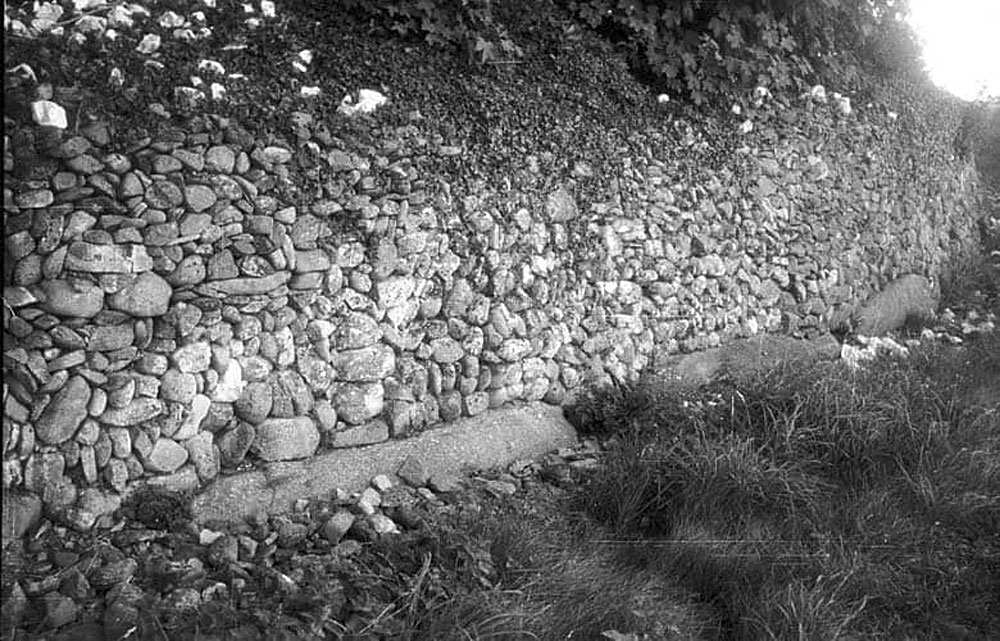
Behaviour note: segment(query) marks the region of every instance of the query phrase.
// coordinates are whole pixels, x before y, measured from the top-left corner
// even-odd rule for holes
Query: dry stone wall
[[[402,127],[380,127],[377,116],[351,125],[369,129],[371,143],[351,146],[322,131],[296,143],[261,142],[218,118],[206,118],[138,140],[120,140],[100,122],[61,137],[40,129],[20,129],[4,139],[4,487],[76,527],[90,528],[138,482],[191,490],[249,462],[307,458],[321,449],[375,443],[521,399],[560,403],[587,379],[633,376],[649,364],[654,349],[690,351],[761,332],[817,333],[849,317],[852,306],[895,275],[912,271],[934,277],[943,262],[972,241],[974,181],[962,163],[949,157],[936,141],[908,137],[886,108],[873,107],[848,117],[825,105],[776,105],[732,152],[731,167],[692,174],[689,160],[712,152],[711,145],[679,118],[636,136],[637,145],[622,157],[603,199],[586,199],[578,185],[595,171],[581,158],[564,179],[521,192],[502,181],[464,185],[432,171],[435,161],[463,156],[463,148],[425,134],[419,120]],[[642,142],[667,139],[679,153],[661,158]],[[541,182],[536,158],[525,157],[525,172]]]

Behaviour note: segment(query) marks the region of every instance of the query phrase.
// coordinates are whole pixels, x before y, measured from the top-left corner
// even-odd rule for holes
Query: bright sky
[[[924,57],[933,81],[955,95],[969,100],[981,97],[980,90],[985,86],[986,96],[1000,96],[1000,0],[910,0],[911,22],[924,44]]]

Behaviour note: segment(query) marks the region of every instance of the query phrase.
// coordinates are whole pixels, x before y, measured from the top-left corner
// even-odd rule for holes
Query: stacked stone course
[[[602,202],[578,202],[573,177],[543,193],[511,193],[496,184],[467,195],[425,167],[462,149],[431,142],[414,126],[376,131],[373,146],[352,148],[327,136],[308,145],[260,144],[235,127],[169,129],[123,146],[99,123],[52,142],[44,132],[25,128],[5,138],[4,372],[4,487],[37,496],[51,513],[84,530],[118,506],[123,495],[139,481],[181,490],[194,489],[247,462],[304,458],[324,447],[349,447],[381,441],[519,400],[559,403],[587,378],[631,378],[649,364],[655,347],[669,351],[698,349],[762,331],[819,332],[889,278],[910,271],[934,276],[948,255],[971,242],[974,214],[964,166],[947,158],[932,158],[918,183],[897,170],[899,150],[874,135],[886,122],[845,124],[826,123],[812,138],[792,127],[764,132],[742,155],[753,169],[750,184],[725,171],[702,181],[678,178],[673,163],[648,154],[623,159],[621,192]]]

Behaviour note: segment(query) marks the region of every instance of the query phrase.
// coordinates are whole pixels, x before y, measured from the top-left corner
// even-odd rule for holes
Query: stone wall
[[[753,125],[718,163],[719,146],[680,118],[665,119],[661,129],[638,132],[597,199],[580,187],[595,171],[580,158],[559,181],[541,175],[535,158],[524,158],[524,172],[539,189],[521,190],[501,181],[469,185],[433,171],[436,162],[465,153],[422,132],[420,120],[402,127],[381,127],[376,116],[350,125],[369,130],[370,144],[350,146],[322,131],[298,142],[260,141],[218,118],[193,119],[183,128],[164,127],[150,138],[122,141],[100,122],[61,137],[39,129],[19,129],[4,139],[4,486],[24,501],[39,496],[48,510],[76,527],[89,528],[138,481],[191,490],[245,463],[309,457],[320,449],[374,443],[520,399],[560,403],[586,379],[632,376],[649,364],[653,349],[690,351],[760,332],[816,333],[848,319],[853,306],[892,277],[909,271],[935,277],[944,260],[973,241],[975,179],[942,143],[952,122],[944,111],[937,138],[916,124],[929,116],[871,104],[845,116],[835,104],[800,102],[757,109]]]

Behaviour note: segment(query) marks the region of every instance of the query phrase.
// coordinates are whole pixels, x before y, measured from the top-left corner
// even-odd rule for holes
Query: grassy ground
[[[530,492],[520,505],[506,502],[475,518],[471,536],[490,549],[502,573],[491,589],[471,592],[457,606],[428,611],[412,622],[415,638],[916,639],[987,639],[1000,625],[1000,363],[1000,336],[993,334],[963,348],[923,347],[906,360],[886,360],[858,372],[836,365],[804,371],[776,371],[739,385],[685,394],[651,377],[634,387],[597,393],[582,401],[575,416],[584,430],[612,437],[602,468],[577,488],[556,493]]]

